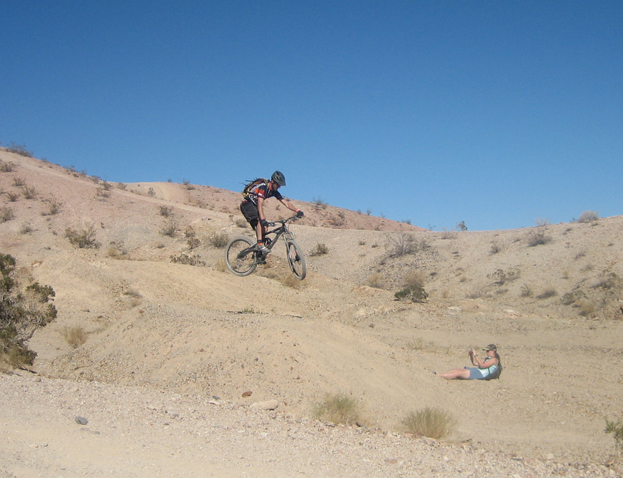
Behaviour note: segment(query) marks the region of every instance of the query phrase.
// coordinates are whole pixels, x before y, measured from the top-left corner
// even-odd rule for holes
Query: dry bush
[[[542,293],[537,296],[536,297],[536,298],[541,300],[546,299],[553,297],[557,295],[557,291],[552,287],[548,287],[544,289]]]
[[[235,225],[240,228],[246,228],[248,224],[248,223],[245,219],[239,218],[238,217],[235,221]]]
[[[10,202],[16,202],[19,198],[19,193],[16,193],[8,192],[7,195]]]
[[[225,272],[227,271],[227,267],[226,262],[224,258],[220,258],[216,263],[215,265],[215,269],[219,272]]]
[[[611,421],[606,418],[606,427],[604,431],[608,434],[612,432],[615,443],[615,447],[618,455],[623,455],[623,423],[620,419],[617,422]]]
[[[70,327],[66,327],[62,330],[62,334],[65,339],[70,346],[75,349],[82,345],[86,342],[88,335],[84,329],[80,326]]]
[[[589,211],[584,211],[577,220],[577,222],[582,223],[587,223],[596,222],[599,218],[599,212]]]
[[[0,223],[8,222],[9,221],[15,218],[14,212],[11,208],[7,207],[3,207],[0,211]]]
[[[317,256],[324,255],[329,253],[329,248],[323,243],[318,243],[316,246],[310,253],[311,256]]]
[[[415,351],[434,350],[435,346],[433,342],[429,342],[425,341],[422,337],[416,337],[407,342],[406,347],[409,350]]]
[[[405,275],[403,279],[404,285],[406,287],[412,289],[420,288],[424,287],[425,283],[425,276],[421,271],[417,270],[409,270]]]
[[[20,229],[20,233],[23,234],[28,234],[34,231],[33,227],[28,223],[24,223],[21,227]]]
[[[170,216],[163,224],[159,232],[162,235],[171,237],[175,237],[177,233],[179,227],[178,223],[176,219]]]
[[[439,409],[429,407],[416,412],[411,412],[404,418],[402,422],[408,432],[418,436],[423,436],[436,439],[438,440],[447,436],[452,432],[457,423],[455,418],[448,412],[443,411]]]
[[[368,286],[375,288],[377,288],[382,289],[384,285],[383,275],[380,273],[375,273],[368,277],[367,282]]]
[[[12,162],[5,162],[0,160],[0,172],[10,172],[14,171],[15,167],[15,164]]]
[[[25,185],[26,183],[24,179],[19,177],[15,177],[13,180],[13,186],[17,187],[21,187]]]
[[[37,197],[37,193],[35,188],[33,187],[27,186],[25,185],[21,187],[21,191],[25,199],[34,199]]]
[[[544,227],[542,228],[540,227],[535,230],[531,231],[530,232],[527,237],[527,242],[529,247],[534,247],[538,245],[543,245],[552,242],[552,236],[547,235],[547,231]]]
[[[34,157],[32,152],[27,148],[25,144],[17,144],[13,142],[10,142],[6,149],[9,152],[13,153],[18,154],[25,157]]]
[[[228,243],[230,238],[228,234],[224,231],[214,231],[208,236],[206,240],[207,244],[213,247],[218,248],[224,248]]]
[[[331,395],[327,395],[323,401],[315,405],[313,411],[314,418],[323,420],[337,424],[343,424],[348,425],[357,424],[360,419],[360,410],[359,403],[353,398],[344,393],[339,393]]]
[[[65,232],[65,236],[73,246],[80,248],[98,248],[101,246],[96,241],[96,237],[95,228],[93,223],[83,223],[79,229],[75,230],[71,228],[67,228]]]
[[[173,209],[172,207],[171,207],[163,205],[159,206],[159,211],[160,215],[166,218],[167,218],[173,215],[174,214]]]
[[[189,255],[182,253],[176,256],[172,255],[171,258],[171,262],[181,264],[195,266],[204,266],[207,264],[201,260],[200,256],[196,255],[189,256]]]
[[[44,201],[48,206],[47,210],[42,212],[43,217],[44,216],[49,216],[58,214],[60,211],[63,203],[54,198],[48,198],[50,199],[45,199]]]
[[[597,309],[596,305],[594,303],[587,300],[578,300],[575,304],[580,310],[580,315],[584,317],[592,317],[596,315]]]

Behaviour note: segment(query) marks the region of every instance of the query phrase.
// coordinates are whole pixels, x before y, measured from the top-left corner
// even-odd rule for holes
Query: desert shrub
[[[171,258],[171,262],[175,263],[188,265],[195,266],[204,266],[207,264],[201,260],[200,256],[196,255],[191,256],[184,253],[182,253],[176,256],[172,255]]]
[[[390,257],[401,257],[405,255],[412,254],[428,249],[430,247],[426,241],[417,241],[414,236],[408,233],[402,233],[388,236],[388,240],[387,249],[388,247]]]
[[[228,243],[230,238],[228,234],[224,231],[213,231],[207,238],[207,244],[213,247],[218,248],[224,248]]]
[[[434,349],[435,347],[434,343],[425,341],[422,337],[416,337],[407,342],[406,347],[409,350],[414,350],[420,351],[429,349]]]
[[[495,280],[495,284],[499,286],[503,285],[507,282],[514,281],[520,277],[520,271],[516,269],[512,269],[508,271],[502,269],[498,269],[493,273],[487,275],[487,278]]]
[[[329,253],[329,248],[323,243],[318,243],[316,246],[310,253],[311,256],[317,256],[324,255]]]
[[[7,207],[4,207],[0,209],[0,223],[8,222],[9,221],[15,218],[14,212],[11,208]]]
[[[42,286],[35,282],[24,289],[20,288],[13,276],[16,269],[16,261],[12,256],[0,254],[0,361],[4,362],[13,367],[17,367],[32,364],[36,354],[28,348],[27,344],[37,329],[46,325],[55,319],[57,314],[56,308],[51,301],[55,294],[53,289],[49,286]]]
[[[101,185],[97,187],[96,192],[96,197],[105,199],[110,197],[110,192],[102,186]]]
[[[9,152],[13,153],[18,154],[25,157],[33,157],[33,153],[29,150],[28,149],[25,144],[17,144],[13,142],[10,142],[6,149]]]
[[[241,218],[237,218],[235,221],[235,225],[240,228],[246,228],[248,224],[248,223],[245,219]]]
[[[404,288],[400,291],[395,293],[395,297],[398,299],[406,299],[415,302],[421,302],[427,299],[429,294],[424,290],[424,276],[420,271],[413,270],[406,273],[404,279]]]
[[[34,231],[33,227],[28,223],[24,223],[21,227],[20,229],[20,233],[23,234],[28,234]]]
[[[520,296],[525,298],[532,297],[533,293],[532,289],[529,285],[525,284],[521,286],[521,289]]]
[[[423,436],[436,439],[438,440],[447,436],[451,433],[456,425],[456,419],[450,413],[434,408],[426,407],[425,409],[415,412],[411,412],[403,419],[402,423],[408,432],[418,436]]]
[[[54,198],[44,200],[46,201],[48,207],[47,210],[42,212],[42,215],[45,216],[51,215],[55,215],[59,213],[62,207],[62,203],[56,199]]]
[[[86,223],[81,226],[79,230],[75,230],[71,228],[67,228],[65,232],[65,236],[73,246],[80,248],[99,248],[99,243],[97,243],[95,229],[93,223]]]
[[[599,212],[589,211],[584,211],[577,220],[577,222],[582,223],[588,223],[597,221],[599,218]]]
[[[542,299],[540,300],[547,299],[553,297],[557,295],[557,291],[552,287],[548,287],[544,289],[542,293],[535,297],[538,299]]]
[[[384,285],[383,276],[381,273],[375,273],[368,277],[367,282],[368,286],[381,289]]]
[[[13,162],[5,162],[0,160],[0,172],[10,172],[14,171],[15,165]]]
[[[623,451],[623,423],[620,419],[616,422],[606,419],[606,427],[604,431],[608,434],[612,432],[615,442],[616,450],[620,455]]]
[[[457,231],[461,231],[463,232],[468,230],[468,229],[464,221],[458,222],[455,228]]]
[[[62,334],[67,343],[73,348],[75,349],[79,347],[85,343],[87,339],[87,334],[85,330],[80,326],[70,327],[66,327],[62,330]]]
[[[117,183],[116,187],[121,190],[126,190],[127,186],[125,183]]]
[[[576,302],[575,306],[579,308],[580,311],[579,314],[584,317],[592,317],[597,313],[597,308],[594,303],[587,300],[580,300]]]
[[[164,217],[166,218],[170,217],[174,214],[173,209],[172,207],[164,205],[160,205],[158,209],[159,209],[159,214]]]
[[[344,393],[338,393],[331,395],[327,395],[322,402],[315,405],[313,411],[314,418],[323,420],[337,424],[343,424],[347,425],[356,424],[360,418],[359,403],[353,398]]]
[[[20,188],[25,199],[32,199],[36,198],[37,194],[36,189],[33,187],[27,186],[25,185]]]
[[[14,193],[11,192],[7,193],[8,198],[10,202],[16,202],[20,196],[19,193]]]
[[[531,231],[528,235],[527,240],[528,246],[533,247],[550,243],[552,241],[552,237],[547,234],[547,229],[538,227],[536,230]]]
[[[169,217],[163,224],[159,232],[164,236],[175,237],[177,233],[179,226],[177,221],[174,217]]]
[[[313,206],[317,209],[326,209],[327,205],[328,205],[326,201],[319,197],[317,198],[313,197],[312,202]]]
[[[187,246],[189,250],[191,250],[195,249],[201,245],[201,241],[197,238],[193,236],[194,237],[191,237],[187,238]]]
[[[21,187],[25,185],[26,183],[24,179],[23,178],[15,177],[13,180],[13,186],[17,187]]]
[[[226,272],[227,270],[226,262],[224,258],[219,258],[215,265],[215,269],[220,272]]]
[[[546,226],[551,225],[551,221],[548,220],[550,219],[544,218],[538,218],[536,219],[535,220],[535,224],[536,222],[537,226]]]

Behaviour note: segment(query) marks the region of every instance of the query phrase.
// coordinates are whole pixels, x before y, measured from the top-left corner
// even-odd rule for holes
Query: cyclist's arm
[[[279,200],[283,205],[289,209],[294,212],[298,212],[300,210],[291,203],[286,199],[284,197],[283,199],[279,199]]]

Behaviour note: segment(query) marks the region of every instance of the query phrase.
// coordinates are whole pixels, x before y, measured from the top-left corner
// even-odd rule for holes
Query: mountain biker
[[[256,232],[258,250],[264,254],[268,254],[271,251],[264,244],[265,240],[264,236],[268,229],[268,223],[264,211],[264,201],[271,197],[275,197],[287,208],[296,213],[299,218],[303,216],[303,212],[297,208],[280,194],[278,189],[286,184],[285,176],[279,171],[274,171],[269,182],[260,181],[249,190],[247,197],[241,202],[240,209],[245,218]]]

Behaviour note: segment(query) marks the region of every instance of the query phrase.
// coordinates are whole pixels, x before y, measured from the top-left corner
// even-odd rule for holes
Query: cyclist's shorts
[[[246,220],[247,220],[253,229],[255,229],[257,225],[259,218],[259,214],[257,206],[250,202],[241,202],[240,209],[241,211]]]

